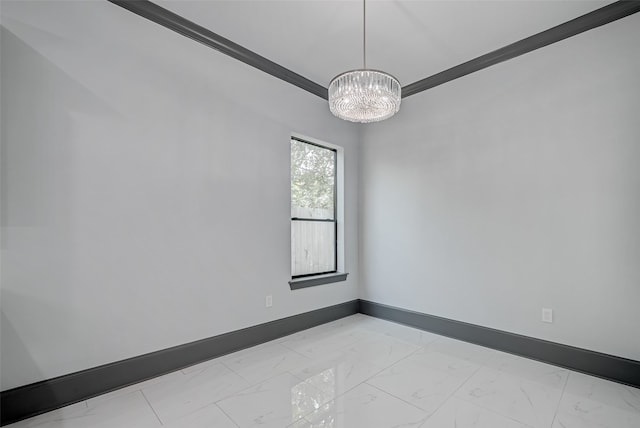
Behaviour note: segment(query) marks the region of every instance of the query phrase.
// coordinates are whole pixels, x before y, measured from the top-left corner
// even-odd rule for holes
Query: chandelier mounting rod
[[[363,0],[363,68],[366,69],[366,17],[366,0]]]

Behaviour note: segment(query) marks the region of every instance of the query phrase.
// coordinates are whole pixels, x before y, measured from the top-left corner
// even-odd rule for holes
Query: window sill
[[[289,283],[291,290],[295,290],[310,287],[326,284],[337,282],[345,281],[347,277],[348,273],[333,273],[331,274],[322,275],[300,278],[292,279]]]

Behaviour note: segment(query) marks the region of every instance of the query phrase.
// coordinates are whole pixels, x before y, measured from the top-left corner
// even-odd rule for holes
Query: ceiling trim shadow
[[[324,99],[328,99],[328,89],[266,58],[205,28],[174,13],[148,0],[107,0],[112,3],[185,36],[238,60],[307,91]]]
[[[633,0],[629,1],[618,1],[569,21],[486,54],[426,78],[402,87],[402,98],[407,97],[494,65],[568,38],[589,30],[609,23],[640,11],[640,1]]]

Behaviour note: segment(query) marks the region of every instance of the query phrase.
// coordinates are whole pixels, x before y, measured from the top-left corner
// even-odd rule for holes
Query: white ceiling
[[[368,0],[367,5],[367,68],[381,69],[396,76],[404,86],[599,8],[612,1],[589,1],[568,0],[544,1],[536,0],[470,1]],[[349,69],[362,68],[362,0],[278,0],[235,0],[231,1],[207,0],[155,0],[158,4],[324,86],[336,75]]]

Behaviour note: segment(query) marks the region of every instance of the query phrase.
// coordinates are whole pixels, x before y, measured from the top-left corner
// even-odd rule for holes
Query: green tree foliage
[[[291,139],[291,183],[292,203],[293,207],[334,209],[335,162],[335,151]]]

